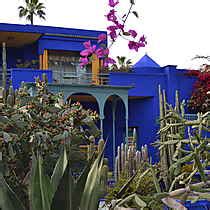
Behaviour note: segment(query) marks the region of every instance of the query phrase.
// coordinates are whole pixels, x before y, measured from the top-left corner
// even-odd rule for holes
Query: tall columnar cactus
[[[131,144],[132,145],[128,145],[123,143],[119,146],[118,147],[117,151],[117,155],[115,158],[115,166],[114,170],[115,180],[116,181],[122,176],[130,177],[131,176],[136,173],[137,170],[139,169],[143,162],[149,162],[149,157],[148,152],[147,145],[142,146],[140,150],[137,150],[135,145]]]
[[[6,103],[7,92],[6,88],[7,82],[7,69],[6,54],[6,44],[4,43],[2,43],[2,89],[3,103]]]
[[[7,69],[6,54],[6,43],[2,43],[2,87],[5,88],[6,88],[7,76]]]

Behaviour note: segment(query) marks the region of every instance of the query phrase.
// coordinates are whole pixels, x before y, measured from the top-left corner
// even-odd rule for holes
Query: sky
[[[197,55],[210,56],[210,0],[136,0],[135,10],[139,13],[139,20],[132,15],[130,16],[127,23],[127,28],[137,30],[140,35],[145,35],[148,43],[146,47],[139,50],[140,52],[130,51],[125,40],[120,39],[111,47],[111,56],[125,56],[132,59],[133,63],[137,62],[142,56],[146,53],[162,66],[171,65],[176,65],[180,68],[196,69],[203,63],[209,63],[205,60],[201,59],[197,60],[192,59]],[[46,5],[47,20],[43,21],[35,18],[34,22],[38,25],[44,25],[64,27],[99,30],[105,30],[108,25],[105,16],[108,10],[107,4],[108,0],[61,0],[57,1],[53,0],[39,0]],[[24,5],[24,0],[1,0],[0,13],[0,22],[5,23],[27,24],[27,20],[18,18],[18,6]],[[119,10],[122,14],[127,11],[129,4],[129,0],[120,0]]]

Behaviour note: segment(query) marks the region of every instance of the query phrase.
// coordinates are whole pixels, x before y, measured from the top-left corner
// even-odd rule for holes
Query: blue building
[[[195,78],[186,75],[186,70],[177,68],[170,65],[161,67],[146,54],[135,64],[130,72],[116,72],[104,73],[100,71],[100,60],[94,58],[92,64],[84,69],[79,68],[79,53],[83,48],[83,42],[89,40],[93,43],[97,43],[97,38],[99,34],[107,32],[102,31],[98,31],[29,25],[6,24],[0,23],[0,42],[5,42],[7,47],[7,55],[8,77],[11,81],[14,88],[19,88],[21,81],[30,82],[34,82],[34,77],[46,73],[50,82],[49,87],[52,91],[59,92],[63,92],[65,100],[80,101],[85,107],[94,109],[98,112],[100,119],[98,123],[101,130],[101,138],[108,139],[106,151],[110,157],[114,157],[118,146],[124,141],[130,141],[132,133],[135,127],[137,134],[137,138],[136,143],[138,147],[145,144],[149,145],[157,139],[157,135],[158,125],[157,121],[159,114],[158,85],[166,91],[167,98],[169,103],[174,104],[175,96],[175,90],[179,90],[181,100],[189,98]],[[150,153],[155,160],[157,155],[152,146],[149,146]]]

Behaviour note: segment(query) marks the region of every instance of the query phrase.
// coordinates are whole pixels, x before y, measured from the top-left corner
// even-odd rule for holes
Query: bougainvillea
[[[197,77],[197,79],[193,86],[193,91],[190,99],[188,103],[188,106],[191,112],[195,113],[200,112],[205,112],[210,111],[210,72],[208,71],[199,71],[191,70],[193,71],[189,71],[188,75]]]
[[[91,41],[88,41],[83,44],[85,49],[79,54],[82,56],[80,60],[80,66],[83,67],[91,63],[93,53],[94,54],[100,59],[103,59],[103,63],[104,67],[108,67],[110,63],[111,64],[115,64],[116,62],[115,60],[109,57],[109,50],[110,48],[117,39],[119,36],[123,38],[128,42],[128,46],[130,50],[134,50],[138,53],[139,48],[143,47],[147,44],[146,39],[144,35],[139,37],[138,38],[138,33],[133,29],[126,29],[126,23],[130,14],[134,14],[138,19],[138,13],[132,9],[134,8],[135,2],[134,0],[130,0],[130,6],[127,12],[122,16],[121,17],[117,8],[118,7],[120,2],[117,0],[110,0],[108,1],[109,11],[105,16],[107,20],[110,24],[107,28],[108,37],[105,35],[107,34],[101,34],[98,36],[98,40],[97,44],[93,45],[92,46]],[[109,37],[110,43],[108,47],[104,42],[108,39]]]

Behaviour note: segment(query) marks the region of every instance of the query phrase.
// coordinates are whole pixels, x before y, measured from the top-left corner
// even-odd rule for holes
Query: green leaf
[[[132,12],[136,18],[139,18],[139,16],[137,12],[138,11],[132,11]]]
[[[169,197],[165,197],[167,198],[163,198],[162,201],[162,202],[168,206],[169,207],[173,209],[178,209],[187,210],[187,208],[185,207],[180,203],[173,198]]]
[[[78,196],[78,194],[81,195],[83,194],[84,190],[88,175],[90,171],[90,170],[95,158],[95,155],[93,155],[91,159],[88,162],[86,166],[83,171],[79,177],[76,181],[74,188],[73,197],[73,207],[76,209],[80,204],[81,200],[81,196]]]
[[[51,210],[51,205],[53,194],[53,192],[49,177],[44,174],[43,171],[42,159],[40,155],[39,154],[37,160],[35,156],[33,156],[32,165],[32,170],[31,189],[31,194],[30,192],[31,200],[31,205],[32,203],[31,209],[34,210]]]
[[[98,189],[100,185],[101,172],[103,164],[103,157],[104,147],[102,151],[101,151],[96,159],[93,164],[88,175],[81,201],[80,208],[80,209],[85,210],[97,210],[99,194],[99,190]]]
[[[137,205],[141,208],[145,208],[147,205],[136,193],[135,197],[135,201]]]
[[[0,175],[0,209],[5,210],[23,210],[25,209],[23,205],[20,200],[19,200],[17,196],[12,190],[6,182],[2,175]]]
[[[73,175],[72,177],[72,172],[69,161],[63,176],[57,188],[57,190],[55,193],[52,201],[51,210],[56,210],[60,209],[67,210],[77,210],[77,208],[74,208],[72,204],[73,200],[72,201],[73,196],[74,180]],[[76,194],[78,195],[76,196],[82,196],[80,195]]]
[[[119,205],[119,207],[133,199],[134,199],[136,194],[134,194],[136,193],[132,194],[119,201],[117,204],[118,207]]]
[[[60,156],[57,162],[55,167],[51,178],[51,182],[53,190],[53,194],[55,194],[55,192],[56,192],[61,179],[62,179],[63,176],[67,166],[68,162],[67,155],[65,147],[61,156],[60,154]]]
[[[25,210],[24,206],[23,205],[20,200],[19,200],[17,196],[6,182],[3,176],[3,172],[2,162],[0,161],[0,194],[0,209],[5,210]]]

